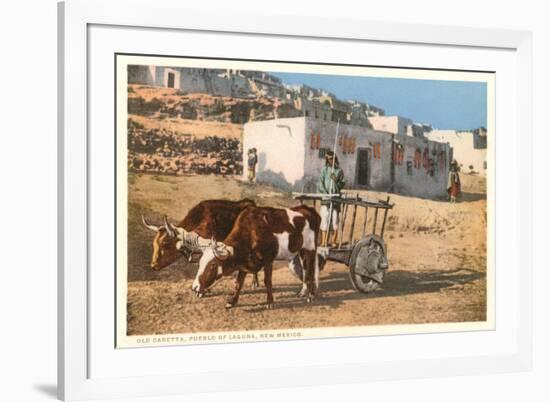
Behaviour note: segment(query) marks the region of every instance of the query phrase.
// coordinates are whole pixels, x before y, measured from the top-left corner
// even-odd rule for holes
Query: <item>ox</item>
[[[289,262],[289,266],[294,265],[298,258],[301,269],[303,286],[301,293],[310,301],[318,289],[319,265],[317,250],[317,238],[321,219],[315,209],[303,205],[288,209],[261,207],[248,207],[241,212],[236,221],[233,228],[224,241],[211,240],[211,246],[204,251],[199,263],[199,269],[191,288],[198,294],[204,293],[220,278],[237,272],[234,293],[224,306],[229,309],[237,304],[241,288],[247,273],[257,274],[263,267],[264,271],[264,282],[267,293],[267,308],[271,308],[273,304],[272,283],[272,265],[275,260],[284,260]]]
[[[150,223],[142,216],[143,224],[156,233],[153,243],[153,250],[150,267],[154,270],[159,270],[173,263],[183,256],[191,260],[193,252],[201,252],[209,246],[211,237],[224,240],[229,233],[238,215],[247,207],[256,205],[252,200],[245,199],[240,201],[212,200],[206,200],[199,203],[190,210],[182,221],[177,225],[170,224],[165,216],[162,225],[155,225]],[[258,278],[254,277],[254,286],[258,285]]]

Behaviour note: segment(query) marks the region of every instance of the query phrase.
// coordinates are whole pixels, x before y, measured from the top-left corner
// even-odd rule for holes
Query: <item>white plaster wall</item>
[[[453,156],[461,166],[461,171],[467,173],[471,171],[469,166],[473,166],[473,170],[483,176],[487,173],[485,164],[487,159],[487,149],[474,149],[474,133],[465,131],[445,130],[434,130],[431,132],[426,134],[429,139],[435,141],[443,143],[449,143],[453,150]]]
[[[414,123],[410,119],[399,116],[375,116],[369,117],[369,121],[371,124],[373,129],[381,131],[385,131],[393,134],[406,135],[407,130],[406,126]]]
[[[345,136],[356,139],[356,149],[354,153],[344,154],[342,146],[337,145],[336,152],[346,180],[346,188],[357,187],[358,148],[372,148],[373,143],[381,143],[381,159],[370,158],[370,188],[384,191],[390,188],[390,170],[389,155],[391,151],[391,135],[366,128],[352,125],[340,124],[338,130],[339,137]],[[310,148],[309,140],[311,132],[320,133],[321,137],[320,147],[333,150],[335,140],[337,123],[310,118],[305,118],[306,124],[305,173],[309,180],[316,182],[320,172],[325,163],[324,158],[319,158],[319,150]]]
[[[394,139],[404,146],[404,152],[403,165],[394,164],[395,174],[395,179],[393,189],[397,193],[427,198],[445,197],[449,169],[450,147],[446,144],[429,141],[425,139],[417,138],[408,136],[396,135]],[[430,175],[423,165],[418,168],[414,168],[414,158],[416,149],[420,149],[422,156],[426,147],[428,147],[430,157],[435,162],[433,175]],[[442,169],[439,165],[439,152],[445,152],[445,165]],[[411,175],[407,171],[407,161],[412,163]]]
[[[302,190],[302,180],[304,174],[305,122],[303,118],[287,118],[262,121],[251,122],[244,124],[243,145],[243,179],[247,181],[248,169],[247,161],[249,148],[257,148],[258,162],[256,173],[257,181],[267,183],[281,188],[298,190]]]
[[[163,73],[162,84],[160,84],[164,87],[168,87],[168,80],[169,74],[174,74],[174,87],[172,88],[180,89],[181,87],[181,74],[180,69],[174,68],[163,68]]]

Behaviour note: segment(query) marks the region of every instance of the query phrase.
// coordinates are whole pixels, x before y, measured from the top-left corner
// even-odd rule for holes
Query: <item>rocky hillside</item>
[[[300,111],[296,109],[291,105],[282,103],[277,98],[261,97],[246,99],[214,96],[200,93],[185,93],[173,88],[163,88],[138,85],[128,85],[128,111],[130,115],[139,115],[157,119],[174,118],[189,120],[193,120],[239,124],[243,124],[249,121],[272,119],[276,117],[295,117],[300,115]]]

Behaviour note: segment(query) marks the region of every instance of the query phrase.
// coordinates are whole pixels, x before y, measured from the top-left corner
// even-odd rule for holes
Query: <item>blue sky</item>
[[[333,75],[271,72],[288,84],[304,84],[317,88],[321,88],[333,93],[343,100],[355,99],[383,108],[387,115],[398,115],[409,118],[416,122],[429,123],[440,129],[472,129],[487,125],[487,84],[481,82],[447,81],[393,78],[361,77],[354,77]]]

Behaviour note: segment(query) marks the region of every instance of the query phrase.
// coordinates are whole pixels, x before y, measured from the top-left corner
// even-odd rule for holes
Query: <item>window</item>
[[[446,167],[446,155],[445,151],[441,151],[439,154],[439,169],[442,171],[444,171]]]
[[[318,132],[316,133],[312,131],[310,134],[310,149],[314,150],[315,149],[319,149],[320,147],[320,133]]]
[[[404,160],[404,149],[402,145],[394,143],[393,146],[393,163],[397,165],[402,165]]]
[[[417,169],[421,167],[421,153],[420,149],[416,149],[415,151],[414,160],[414,168],[418,168]]]
[[[349,137],[346,137],[344,141],[344,153],[346,153],[347,154],[352,152],[353,144],[353,138]]]
[[[380,143],[377,143],[373,144],[373,158],[378,159],[382,158],[381,157],[381,145]]]
[[[426,147],[423,154],[423,166],[426,171],[429,171],[430,169],[430,164],[429,151],[428,147]]]

